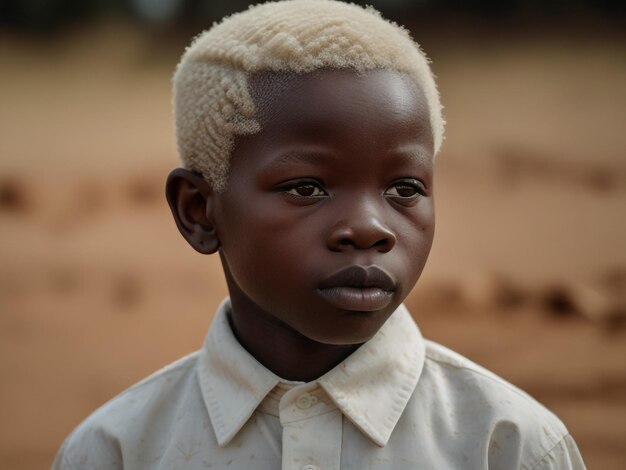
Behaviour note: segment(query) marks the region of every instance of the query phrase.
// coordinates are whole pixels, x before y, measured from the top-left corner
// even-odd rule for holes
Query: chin
[[[338,346],[360,345],[368,341],[378,332],[379,328],[377,328],[373,331],[369,329],[361,331],[356,331],[352,328],[346,332],[336,331],[330,332],[320,332],[300,331],[301,334],[313,341],[324,344]]]

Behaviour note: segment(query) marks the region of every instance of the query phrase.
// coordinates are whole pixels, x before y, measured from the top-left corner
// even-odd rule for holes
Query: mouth
[[[386,308],[392,300],[395,287],[395,283],[389,274],[375,266],[364,267],[360,266],[351,266],[335,273],[321,283],[318,288],[318,293],[325,299],[338,308],[353,311],[377,311]]]

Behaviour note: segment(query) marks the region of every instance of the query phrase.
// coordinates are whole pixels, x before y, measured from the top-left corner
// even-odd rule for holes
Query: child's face
[[[238,138],[232,156],[227,189],[214,197],[214,219],[233,304],[267,313],[312,340],[330,344],[358,344],[371,338],[412,289],[422,271],[430,250],[434,231],[433,173],[433,143],[427,104],[422,92],[406,75],[381,69],[360,75],[350,71],[324,70],[304,75],[270,74],[256,76],[252,81],[252,90],[262,130],[257,134]]]

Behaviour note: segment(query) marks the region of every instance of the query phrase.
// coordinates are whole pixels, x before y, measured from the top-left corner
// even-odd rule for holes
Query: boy
[[[184,167],[171,171],[165,192],[180,233],[201,254],[219,253],[230,295],[218,309],[203,349],[157,372],[100,408],[67,439],[54,464],[55,468],[246,469],[584,469],[577,447],[560,421],[526,394],[464,358],[432,342],[425,341],[402,303],[419,277],[430,250],[434,232],[433,163],[442,140],[443,122],[438,94],[425,57],[404,30],[380,18],[375,11],[328,0],[296,0],[261,5],[231,17],[197,38],[184,55],[174,77],[174,97],[178,144]]]

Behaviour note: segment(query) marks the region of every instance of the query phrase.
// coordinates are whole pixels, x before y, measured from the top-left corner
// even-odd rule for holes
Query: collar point
[[[374,435],[372,434],[368,434],[370,438],[377,446],[382,448],[386,446],[390,438],[391,433],[387,433],[386,435],[382,435],[378,434]]]

